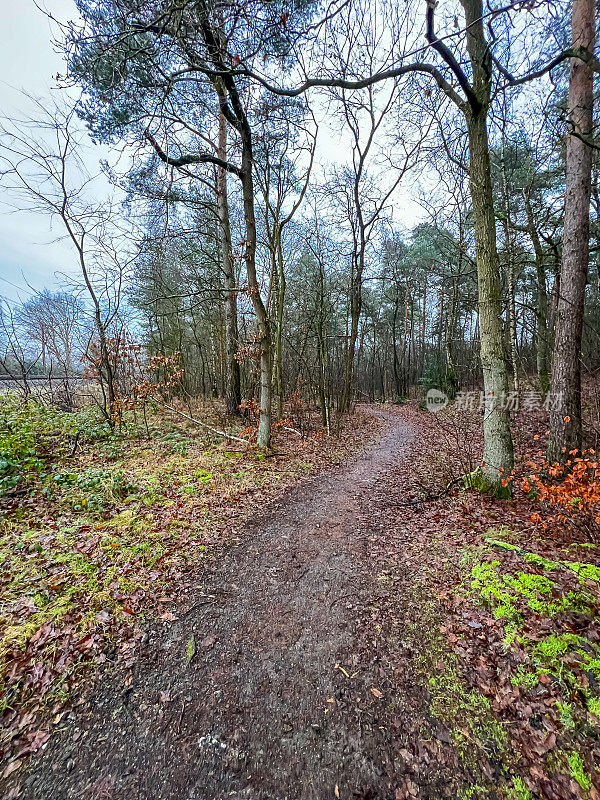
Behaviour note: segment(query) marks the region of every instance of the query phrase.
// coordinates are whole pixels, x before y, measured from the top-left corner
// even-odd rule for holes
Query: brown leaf
[[[2,778],[6,778],[14,772],[20,767],[22,763],[22,759],[18,758],[12,761],[7,765],[2,774]]]
[[[377,698],[380,699],[384,697],[383,693],[379,690],[373,687],[370,690],[373,695]]]

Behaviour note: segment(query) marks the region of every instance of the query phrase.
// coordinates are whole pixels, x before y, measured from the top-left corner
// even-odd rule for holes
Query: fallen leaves
[[[139,438],[136,429],[120,434],[113,446],[120,451],[115,469],[96,469],[97,464],[105,465],[107,442],[81,439],[76,456],[68,460],[68,473],[47,492],[41,479],[31,486],[31,494],[1,498],[0,534],[3,553],[3,613],[0,652],[0,675],[2,698],[0,756],[11,764],[20,745],[32,749],[28,736],[38,730],[48,707],[55,716],[86,669],[110,659],[132,666],[136,657],[136,644],[142,637],[141,625],[154,618],[166,624],[178,621],[180,608],[190,602],[194,588],[203,591],[201,568],[206,555],[216,555],[225,544],[238,539],[243,523],[305,474],[339,461],[346,453],[363,445],[381,425],[372,416],[358,413],[341,426],[339,438],[310,434],[320,426],[318,415],[306,411],[302,422],[304,439],[283,430],[277,431],[275,443],[282,458],[258,458],[250,448],[245,452],[227,450],[228,445],[206,441],[194,431],[192,437],[182,419],[154,419],[154,439]],[[111,480],[118,478],[136,486],[132,496],[113,491]],[[93,496],[100,482],[108,483],[101,503],[94,505]],[[95,488],[82,489],[80,477],[94,474]],[[198,646],[208,650],[216,641],[206,635]]]
[[[196,653],[196,641],[193,633],[188,640],[186,647],[185,662],[188,667],[193,659]]]
[[[414,660],[431,648],[432,634],[424,623],[424,608],[435,608],[435,638],[439,634],[446,656],[434,659],[420,679],[431,698],[430,679],[441,681],[434,694],[439,705],[468,702],[465,697],[479,698],[480,727],[465,723],[450,729],[431,716],[425,724],[428,740],[437,744],[437,770],[459,780],[464,774],[460,759],[451,767],[457,749],[469,752],[484,785],[496,791],[502,786],[503,757],[489,734],[493,730],[506,732],[507,752],[514,760],[510,770],[518,779],[519,795],[549,800],[570,800],[587,798],[565,759],[557,759],[557,752],[581,754],[584,785],[593,784],[589,794],[598,793],[600,750],[597,737],[589,735],[600,723],[585,707],[585,700],[599,697],[592,670],[582,670],[583,654],[563,654],[558,670],[541,670],[532,688],[518,681],[537,669],[532,666],[531,647],[556,633],[588,638],[589,645],[579,645],[591,660],[600,641],[600,595],[597,584],[572,569],[559,569],[551,574],[554,587],[548,596],[532,596],[533,611],[524,596],[524,622],[511,646],[506,643],[505,619],[493,615],[493,605],[479,604],[467,591],[458,596],[456,589],[463,582],[468,591],[473,558],[501,561],[500,573],[515,576],[521,574],[545,577],[544,561],[599,562],[596,549],[579,545],[586,543],[584,531],[574,536],[554,530],[551,537],[541,540],[531,521],[532,501],[519,495],[509,505],[472,493],[459,493],[427,507],[427,515],[418,506],[397,508],[395,503],[417,495],[414,473],[430,468],[422,490],[427,492],[445,464],[457,463],[452,442],[444,441],[438,421],[407,406],[397,411],[420,427],[415,457],[379,479],[377,490],[368,492],[362,522],[373,530],[369,555],[381,583],[377,611],[369,615],[369,632],[375,626],[383,631],[377,641],[377,651],[392,647],[385,660],[414,677]],[[507,541],[539,556],[537,563],[527,563],[522,556],[508,551],[480,553],[486,537],[499,538],[498,531],[506,531]],[[587,609],[581,607],[578,614],[560,612],[547,616],[539,612],[539,602],[560,604],[562,596],[588,596]],[[413,774],[394,789],[397,800],[421,796],[437,796],[435,790],[422,790]],[[454,702],[447,687],[449,664],[464,687]],[[391,718],[390,727],[402,742],[409,714]],[[397,683],[389,690],[385,682],[379,686],[391,703],[398,702]],[[424,750],[417,755],[421,779],[430,772]],[[405,646],[405,627],[415,627],[411,647]],[[568,670],[577,678],[569,687],[564,682]],[[422,601],[407,599],[406,594],[422,592]],[[408,761],[403,761],[395,750],[400,769],[408,771]],[[523,637],[534,643],[528,648],[518,640]],[[411,748],[421,746],[411,738]],[[386,630],[392,644],[385,642]],[[507,791],[516,792],[510,782]]]

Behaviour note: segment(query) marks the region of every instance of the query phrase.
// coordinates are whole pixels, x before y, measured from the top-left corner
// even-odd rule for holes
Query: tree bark
[[[242,144],[241,179],[246,233],[245,252],[245,260],[249,291],[256,318],[257,331],[256,336],[260,375],[259,410],[259,421],[257,443],[260,448],[270,447],[271,429],[272,383],[271,339],[269,322],[265,306],[262,299],[256,269],[256,224],[254,208],[253,162],[251,138],[249,131],[241,130]]]
[[[452,296],[449,303],[449,307],[447,315],[444,339],[444,344],[446,367],[446,390],[453,400],[458,388],[458,383],[453,355],[453,341],[455,322],[456,309],[458,301],[458,278],[452,275]],[[459,258],[459,273],[460,275],[462,254]]]
[[[530,198],[524,192],[524,200],[529,233],[534,249],[535,257],[537,292],[537,304],[536,309],[537,331],[536,366],[541,391],[546,396],[550,388],[550,383],[548,361],[549,349],[548,306],[544,253],[537,230]]]
[[[361,244],[356,259],[356,265],[351,279],[350,294],[350,331],[346,359],[343,391],[340,406],[340,412],[348,412],[351,406],[352,396],[352,388],[354,369],[354,362],[360,317],[362,309],[362,279],[364,264],[364,234],[361,228]]]
[[[508,379],[502,332],[502,309],[498,254],[497,249],[486,119],[484,112],[472,115],[468,122],[470,157],[470,185],[475,225],[475,235],[478,281],[478,298],[480,337],[480,351],[485,397],[484,426],[484,451],[481,471],[482,489],[493,489],[500,494],[502,476],[509,476],[513,466],[513,450],[509,413],[502,402],[508,395]]]
[[[223,167],[217,167],[216,193],[220,228],[220,236],[223,282],[225,291],[224,308],[225,336],[225,361],[226,409],[228,414],[235,415],[240,413],[241,397],[241,384],[240,365],[236,358],[238,339],[237,296],[235,284],[235,275],[232,248],[227,188],[227,172]],[[217,154],[224,162],[227,158],[227,122],[221,108],[219,114],[219,134]]]
[[[468,131],[470,168],[469,179],[474,221],[478,284],[478,301],[480,336],[480,351],[485,397],[483,426],[484,432],[484,449],[482,465],[471,482],[479,490],[492,492],[498,496],[507,496],[511,492],[501,484],[512,471],[514,457],[509,414],[504,401],[508,393],[508,375],[502,335],[502,309],[499,261],[497,249],[487,125],[493,69],[489,47],[484,35],[483,24],[483,9],[481,0],[462,0],[467,31],[467,47],[473,75],[472,97],[464,108]]]
[[[552,383],[552,399],[548,448],[548,460],[563,462],[571,450],[580,450],[582,446],[581,394],[581,352],[584,306],[589,254],[589,218],[591,183],[592,149],[576,136],[590,136],[593,124],[593,72],[582,60],[572,59],[570,77],[567,114],[569,127],[566,154],[566,176],[563,245],[555,337]],[[572,46],[584,47],[593,53],[595,39],[594,0],[573,0],[572,15]]]
[[[509,327],[509,348],[513,378],[513,387],[515,392],[519,392],[518,360],[517,347],[515,292],[514,248],[510,224],[510,206],[506,173],[504,148],[505,144],[503,140],[501,161],[502,181],[504,208],[503,223],[505,243],[507,254],[507,271],[506,275],[507,281]]]
[[[283,416],[283,397],[284,393],[283,384],[283,324],[285,305],[286,279],[285,275],[282,244],[282,232],[280,223],[275,223],[275,243],[276,269],[278,274],[276,318],[275,366],[277,399],[277,415],[280,420]]]

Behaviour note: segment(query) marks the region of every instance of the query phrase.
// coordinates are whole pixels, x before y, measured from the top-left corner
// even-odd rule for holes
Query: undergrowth
[[[3,587],[0,602],[0,718],[4,727],[0,740],[0,755],[13,760],[38,748],[43,739],[31,732],[37,720],[63,703],[83,670],[108,658],[124,657],[141,633],[141,623],[148,618],[175,619],[175,598],[182,600],[199,566],[234,535],[239,524],[269,498],[322,462],[340,460],[347,449],[360,441],[367,418],[355,417],[356,433],[337,440],[313,440],[278,433],[277,445],[285,447],[285,458],[269,457],[250,444],[237,449],[183,421],[149,413],[141,427],[132,412],[124,412],[120,429],[111,430],[94,408],[70,413],[8,396],[0,399],[0,566]]]

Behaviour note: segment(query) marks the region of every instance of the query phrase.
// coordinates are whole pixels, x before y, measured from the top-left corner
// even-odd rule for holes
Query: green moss
[[[574,708],[570,703],[557,701],[556,705],[559,712],[560,723],[565,730],[570,730],[575,728],[575,722],[573,714]]]
[[[470,687],[460,671],[459,663],[455,655],[447,651],[445,643],[439,632],[439,621],[433,603],[423,603],[424,613],[418,624],[412,625],[410,638],[415,637],[415,650],[420,654],[417,659],[417,669],[427,682],[427,687],[430,698],[430,712],[448,731],[454,748],[466,771],[473,776],[473,787],[457,789],[457,796],[481,800],[492,795],[494,787],[481,768],[482,755],[500,768],[507,770],[513,761],[513,754],[509,746],[507,731],[495,717],[488,698]],[[429,732],[424,728],[423,736]]]
[[[590,776],[586,771],[580,755],[575,751],[566,754],[567,761],[569,765],[571,776],[579,785],[584,791],[589,791],[592,787],[592,781]]]
[[[485,553],[483,548],[473,549],[467,561],[471,573],[463,583],[460,591],[488,608],[504,629],[504,646],[508,651],[517,640],[529,659],[528,663],[520,664],[511,678],[512,685],[539,691],[539,681],[544,675],[552,677],[552,685],[563,694],[557,705],[557,715],[562,731],[577,731],[577,735],[586,735],[584,730],[587,711],[600,717],[600,700],[597,688],[600,677],[600,645],[585,636],[560,630],[561,615],[575,612],[586,615],[590,620],[597,616],[597,600],[586,583],[597,579],[599,571],[594,565],[572,562],[551,561],[525,551],[513,544],[489,538],[487,544],[518,555],[534,566],[545,570],[545,575],[535,571],[507,571],[499,560],[481,560]],[[527,630],[538,627],[545,618],[558,619],[554,631],[541,638],[520,635],[526,622]],[[580,589],[565,589],[565,570],[577,573]],[[569,579],[568,585],[573,585],[573,580]]]
[[[600,567],[591,564],[578,562],[564,562],[567,567],[568,567],[578,574],[582,582],[587,581],[600,582]]]
[[[458,794],[458,800],[480,800],[489,796],[489,788],[478,784],[460,790]]]
[[[521,686],[527,688],[535,688],[539,682],[539,676],[537,672],[528,671],[521,665],[519,665],[517,673],[511,677],[511,683],[516,686]]]
[[[509,483],[505,486],[494,484],[485,474],[483,468],[479,468],[463,477],[463,483],[466,488],[470,488],[499,500],[510,500],[512,496],[511,489]]]
[[[429,690],[432,697],[430,708],[435,717],[440,720],[449,728],[452,740],[462,760],[466,763],[474,762],[478,751],[482,749],[492,758],[500,756],[508,757],[508,738],[504,727],[495,718],[491,711],[490,701],[484,695],[469,689],[459,672],[456,660],[449,655],[445,658],[443,674],[429,678]],[[465,735],[465,728],[470,732]]]
[[[185,660],[187,665],[189,665],[193,659],[196,653],[196,644],[194,634],[192,634],[188,640],[186,647],[186,653]]]
[[[570,633],[563,633],[559,634],[551,634],[533,645],[533,657],[536,665],[546,667],[561,680],[572,686],[577,682],[573,671],[566,667],[563,660],[568,654],[570,661],[577,660],[583,669],[592,672],[597,680],[600,679],[600,647],[583,637]]]
[[[541,568],[547,571],[553,571],[561,569],[568,569],[573,571],[579,576],[582,583],[586,581],[600,582],[600,567],[596,565],[582,562],[562,561],[554,561],[534,553],[526,551],[517,546],[499,539],[487,536],[484,541],[490,546],[514,552],[523,557],[525,561],[533,565]],[[489,531],[489,533],[500,534],[502,529],[495,531]]]
[[[518,626],[523,622],[523,614],[519,607],[524,599],[533,613],[551,615],[562,609],[562,605],[544,599],[552,594],[556,585],[547,577],[536,573],[519,572],[515,575],[500,573],[500,561],[483,561],[475,564],[472,569],[470,591],[491,608],[496,619],[503,619]]]
[[[600,698],[588,698],[588,710],[593,714],[598,717],[600,717]]]
[[[555,582],[547,576],[532,572],[503,573],[500,571],[501,561],[477,561],[472,568],[469,594],[474,595],[485,605],[490,607],[495,618],[519,627],[523,623],[524,605],[534,614],[552,617],[564,612],[588,612],[593,601],[587,593],[570,591],[561,593]]]
[[[508,792],[508,796],[509,800],[533,800],[533,796],[521,778],[517,776],[513,776],[513,783]]]

